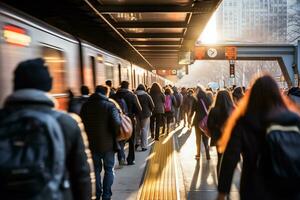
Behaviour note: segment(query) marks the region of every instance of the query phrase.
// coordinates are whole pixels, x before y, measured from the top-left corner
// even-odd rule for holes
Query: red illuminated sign
[[[29,45],[31,41],[31,37],[27,35],[27,33],[25,29],[16,26],[10,25],[5,25],[3,28],[3,34],[4,40],[8,43],[20,46],[29,46]]]

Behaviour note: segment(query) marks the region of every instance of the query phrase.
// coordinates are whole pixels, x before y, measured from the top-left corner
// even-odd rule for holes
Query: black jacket
[[[95,183],[91,183],[91,178],[93,166],[91,157],[90,152],[88,148],[88,144],[84,130],[79,128],[84,126],[82,125],[79,117],[74,115],[74,118],[67,114],[62,111],[58,121],[62,129],[64,135],[66,150],[66,160],[67,174],[69,178],[71,184],[71,188],[65,192],[64,200],[90,200],[92,197],[92,187]],[[55,104],[53,99],[45,93],[39,90],[29,89],[25,89],[23,90],[19,90],[17,91],[7,98],[4,108],[9,112],[13,111],[15,109],[19,109],[25,107],[42,110],[41,109],[49,110],[53,109]]]
[[[144,119],[150,117],[154,108],[154,104],[152,99],[150,95],[144,91],[142,90],[137,90],[136,93],[139,101],[142,108],[142,112],[139,113],[138,116],[140,119]]]
[[[162,93],[153,93],[151,94],[150,92],[150,95],[153,100],[155,106],[153,112],[153,114],[164,114],[165,112],[164,106],[165,100],[165,95]]]
[[[119,131],[121,122],[119,111],[114,103],[105,96],[100,94],[94,93],[89,99],[82,107],[80,115],[84,124],[85,128],[89,141],[91,149],[93,153],[101,153],[109,151],[117,151],[118,147],[116,141],[116,137]]]
[[[291,123],[300,125],[300,119],[298,115],[288,111],[278,113],[274,113],[264,121],[260,121],[253,117],[249,116],[243,117],[237,121],[237,123],[234,128],[222,159],[219,177],[218,188],[219,192],[227,193],[228,194],[230,190],[233,174],[241,155],[243,159],[242,171],[240,183],[240,200],[251,200],[255,199],[264,200],[282,200],[286,199],[293,200],[300,199],[300,191],[299,189],[296,197],[288,193],[284,194],[282,190],[277,190],[269,187],[265,180],[265,176],[257,167],[258,157],[262,151],[267,127],[272,123],[284,125]],[[290,184],[293,185],[292,181]]]
[[[134,93],[127,89],[120,88],[112,98],[115,99],[119,98],[123,98],[125,101],[127,105],[128,109],[128,115],[131,119],[132,118],[139,114],[142,110],[142,108],[139,101],[137,97]]]
[[[225,123],[228,117],[227,113],[214,107],[210,110],[210,111],[208,115],[207,126],[209,131],[211,135],[211,141],[210,145],[212,146],[216,146],[216,143],[219,139],[223,130],[224,126]]]

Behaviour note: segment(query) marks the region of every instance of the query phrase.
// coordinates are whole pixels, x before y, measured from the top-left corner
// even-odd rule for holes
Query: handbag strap
[[[208,112],[208,111],[205,104],[201,98],[200,100],[205,110],[207,116]]]

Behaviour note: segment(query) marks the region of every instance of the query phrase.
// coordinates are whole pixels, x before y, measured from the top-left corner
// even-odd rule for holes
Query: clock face
[[[207,55],[211,58],[215,58],[216,57],[218,53],[216,49],[214,48],[209,48],[207,51]]]

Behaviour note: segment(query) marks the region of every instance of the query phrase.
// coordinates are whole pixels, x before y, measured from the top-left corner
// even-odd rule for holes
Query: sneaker
[[[132,162],[127,162],[127,165],[135,165],[135,161],[130,161]]]
[[[147,151],[147,148],[142,148],[141,152],[142,151]]]
[[[139,144],[136,144],[135,146],[135,150],[137,150],[139,146]]]

